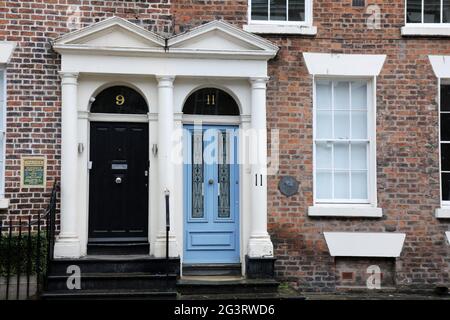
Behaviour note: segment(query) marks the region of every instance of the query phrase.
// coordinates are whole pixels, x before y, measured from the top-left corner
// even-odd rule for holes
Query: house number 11
[[[207,105],[215,105],[215,96],[214,94],[210,95],[208,93],[207,98]]]

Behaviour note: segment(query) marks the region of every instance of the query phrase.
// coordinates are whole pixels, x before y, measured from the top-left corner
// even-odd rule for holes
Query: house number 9
[[[116,98],[116,105],[121,106],[125,103],[125,99],[123,95],[117,95]]]

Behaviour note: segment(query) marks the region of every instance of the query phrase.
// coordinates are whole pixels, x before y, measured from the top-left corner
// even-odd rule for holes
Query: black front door
[[[91,160],[89,195],[89,241],[142,241],[147,239],[148,231],[148,176],[149,160],[148,137],[148,124],[132,123],[114,123],[92,122],[90,129],[91,142],[90,147],[90,162]]]

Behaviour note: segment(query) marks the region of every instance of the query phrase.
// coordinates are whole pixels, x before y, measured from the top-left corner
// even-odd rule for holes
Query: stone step
[[[242,273],[241,268],[241,264],[183,264],[182,269],[183,267],[183,276],[240,276]]]
[[[177,292],[168,290],[167,291],[149,290],[111,290],[107,291],[95,290],[79,290],[70,292],[64,291],[60,291],[46,292],[41,295],[42,300],[150,300],[173,299],[177,299]]]
[[[54,259],[51,263],[50,275],[55,276],[59,275],[64,276],[68,275],[68,268],[71,266],[78,266],[82,274],[91,273],[132,273],[134,272],[152,274],[164,274],[168,273],[173,274],[179,274],[180,270],[180,262],[179,258],[171,258],[167,260],[163,258],[154,258],[147,255],[90,255],[77,259]]]
[[[177,276],[176,274],[163,275],[154,274],[132,273],[89,273],[87,274],[81,274],[80,281],[81,290],[152,290],[156,289],[175,290],[176,286]],[[47,290],[51,292],[54,291],[63,291],[65,290],[69,292],[74,291],[68,289],[67,286],[68,275],[63,276],[59,275],[52,275],[48,277],[48,285]]]
[[[148,255],[150,250],[148,242],[101,242],[97,243],[87,243],[87,251],[88,255],[137,255],[141,254],[144,255]]]
[[[276,280],[270,279],[248,279],[237,277],[229,277],[211,276],[203,277],[197,276],[195,277],[183,277],[177,281],[177,291],[182,295],[214,294],[229,294],[233,293],[238,294],[276,293],[278,289],[279,284]]]

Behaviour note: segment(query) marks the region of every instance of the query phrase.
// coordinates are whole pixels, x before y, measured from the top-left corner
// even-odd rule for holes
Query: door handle
[[[117,184],[121,184],[122,182],[122,178],[121,177],[117,177],[115,180],[116,185]]]
[[[211,185],[214,184],[214,179],[209,179],[208,183]]]

